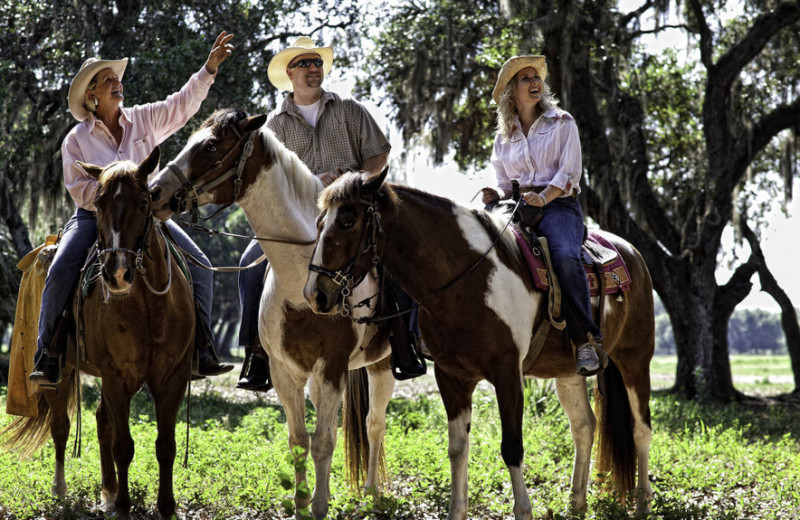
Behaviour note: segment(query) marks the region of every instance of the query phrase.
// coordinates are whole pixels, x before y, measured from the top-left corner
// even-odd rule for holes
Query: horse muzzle
[[[342,297],[341,287],[328,277],[311,271],[303,292],[305,298],[315,313],[322,314],[334,314],[341,311]]]
[[[130,293],[133,286],[135,271],[134,266],[132,266],[127,257],[123,252],[116,252],[111,254],[101,263],[101,275],[109,294],[113,296],[124,296]]]

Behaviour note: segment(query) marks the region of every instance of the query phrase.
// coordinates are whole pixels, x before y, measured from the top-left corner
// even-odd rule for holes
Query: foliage
[[[800,512],[800,429],[793,406],[784,403],[705,405],[656,392],[651,402],[654,432],[651,453],[651,483],[655,492],[652,519],[732,519],[773,520],[796,517]],[[178,460],[175,467],[175,490],[182,516],[207,519],[240,518],[268,519],[285,517],[282,502],[292,498],[294,459],[289,453],[285,417],[278,408],[260,399],[244,403],[239,398],[200,388],[193,396],[188,470],[182,466],[185,424],[178,423]],[[358,499],[345,484],[341,446],[334,452],[330,518],[418,519],[443,517],[448,509],[450,478],[447,451],[447,418],[439,396],[422,394],[410,399],[392,399],[387,416],[387,461],[390,479],[381,497]],[[100,484],[94,415],[96,392],[84,392],[82,457],[66,461],[66,477],[70,490],[64,502],[54,501],[49,494],[53,455],[52,444],[29,459],[21,461],[15,453],[0,452],[0,518],[30,519],[39,517],[84,518],[96,516]],[[553,413],[534,415],[526,408],[524,427],[525,455],[523,469],[536,518],[566,519],[573,448],[568,423],[549,384],[540,384],[542,404]],[[506,469],[500,456],[500,423],[491,387],[481,385],[474,397],[469,473],[470,518],[498,519],[511,517],[512,498]],[[132,433],[137,449],[131,469],[131,484],[134,512],[138,518],[156,518],[157,466],[153,448],[156,434],[153,405],[142,392],[135,397],[131,415]],[[589,507],[591,518],[633,519],[629,503],[621,503],[590,484]],[[0,426],[12,419],[3,415]],[[5,401],[0,389],[0,406]]]

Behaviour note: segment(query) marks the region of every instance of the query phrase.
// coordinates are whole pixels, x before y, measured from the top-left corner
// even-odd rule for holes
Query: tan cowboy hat
[[[495,86],[492,93],[492,97],[495,103],[499,103],[499,99],[510,80],[521,70],[528,67],[533,67],[538,73],[543,82],[546,78],[547,72],[546,58],[542,55],[525,55],[523,56],[515,56],[507,60],[503,65],[501,69]]]
[[[277,89],[291,91],[293,90],[293,85],[286,72],[287,66],[295,57],[309,53],[315,53],[319,54],[323,61],[323,70],[325,75],[328,75],[332,67],[333,55],[332,47],[316,47],[312,39],[306,36],[302,36],[297,38],[292,46],[280,52],[273,57],[268,66],[268,77],[270,81]]]
[[[111,68],[116,74],[121,82],[128,62],[128,58],[124,58],[120,60],[104,60],[100,58],[92,57],[85,61],[72,81],[68,96],[68,101],[70,112],[76,120],[82,121],[89,117],[89,112],[84,106],[85,95],[89,84],[94,76],[100,71],[106,68]]]

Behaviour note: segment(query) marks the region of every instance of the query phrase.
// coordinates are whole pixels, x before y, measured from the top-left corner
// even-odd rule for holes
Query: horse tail
[[[595,388],[595,411],[598,419],[597,436],[597,444],[598,448],[597,461],[598,474],[603,475],[610,472],[611,480],[611,487],[622,497],[634,488],[636,475],[637,458],[633,432],[634,420],[629,399],[620,371],[611,358],[605,370],[597,376],[597,384]]]
[[[7,449],[20,452],[24,457],[28,457],[40,449],[51,437],[51,431],[54,415],[43,391],[39,391],[37,400],[38,410],[38,415],[34,417],[18,417],[14,420],[0,432],[0,445]],[[67,383],[60,391],[66,391],[67,399],[67,413],[68,418],[74,414],[78,398],[77,371],[72,370],[67,378]]]
[[[342,413],[342,426],[344,441],[344,453],[347,481],[353,489],[359,493],[366,479],[366,469],[369,463],[370,449],[366,418],[369,410],[369,385],[366,368],[361,368],[349,371]],[[383,449],[381,445],[381,465],[383,469]]]

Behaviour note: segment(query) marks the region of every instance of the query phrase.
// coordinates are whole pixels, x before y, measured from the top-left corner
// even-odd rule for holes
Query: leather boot
[[[57,386],[61,381],[61,363],[62,355],[51,357],[45,350],[37,361],[33,370],[29,376],[29,380],[43,386]]]
[[[242,374],[237,384],[237,388],[246,390],[268,392],[273,386],[271,380],[268,359],[265,354],[264,357],[251,353],[255,347],[251,347],[248,353],[249,359],[246,356],[245,364],[243,367]]]
[[[229,372],[235,367],[231,364],[224,364],[220,363],[213,346],[213,342],[208,342],[205,347],[200,349],[198,353],[199,359],[197,373],[192,375],[203,376],[214,376]]]

